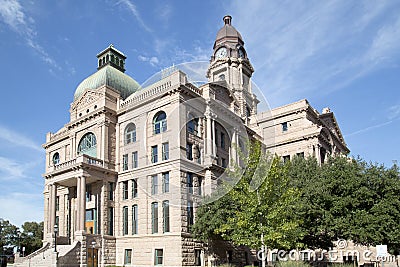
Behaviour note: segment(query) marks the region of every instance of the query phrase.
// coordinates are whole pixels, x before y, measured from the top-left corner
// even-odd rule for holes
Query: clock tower
[[[213,83],[224,84],[230,92],[236,99],[238,103],[240,115],[247,122],[251,123],[251,119],[257,112],[257,105],[259,102],[255,95],[252,92],[251,77],[254,71],[254,70],[248,58],[247,53],[244,47],[244,42],[240,33],[231,25],[232,17],[228,15],[223,17],[224,25],[218,32],[213,47],[213,53],[210,60],[210,64],[207,71],[208,82]]]

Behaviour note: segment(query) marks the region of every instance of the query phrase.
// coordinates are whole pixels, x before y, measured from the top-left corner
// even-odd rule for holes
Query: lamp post
[[[95,259],[94,254],[94,249],[96,245],[96,241],[92,241],[91,243],[92,247],[92,267],[93,267],[95,266],[94,257]]]
[[[18,250],[17,248],[18,256],[22,255],[21,254],[21,233],[18,229],[17,231],[18,239]]]
[[[54,252],[57,252],[57,240],[58,230],[58,226],[56,223],[54,226]]]

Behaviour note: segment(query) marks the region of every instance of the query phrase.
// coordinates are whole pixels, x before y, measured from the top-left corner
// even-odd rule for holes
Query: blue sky
[[[227,14],[233,15],[232,23],[242,34],[249,57],[255,69],[253,78],[272,108],[305,98],[319,111],[328,105],[335,114],[353,156],[359,155],[366,160],[391,166],[394,160],[399,160],[400,126],[400,65],[400,1],[394,1],[216,1],[160,1],[109,0],[89,1],[51,0],[43,1],[0,0],[1,100],[0,113],[0,216],[17,225],[30,220],[41,221],[43,217],[43,192],[44,152],[41,148],[47,131],[55,132],[69,121],[69,109],[75,89],[80,82],[95,71],[97,66],[96,54],[111,43],[127,55],[126,73],[141,83],[163,68],[184,62],[209,60],[217,31],[223,25],[222,17]]]

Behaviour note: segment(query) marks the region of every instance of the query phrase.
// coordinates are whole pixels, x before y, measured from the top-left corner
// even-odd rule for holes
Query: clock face
[[[219,48],[216,52],[215,55],[216,58],[222,58],[227,57],[227,49],[224,47]]]

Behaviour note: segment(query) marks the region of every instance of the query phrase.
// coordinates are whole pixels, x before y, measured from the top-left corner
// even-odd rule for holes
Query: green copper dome
[[[98,71],[93,74],[81,82],[78,86],[75,92],[74,96],[74,100],[78,99],[86,90],[95,90],[105,85],[114,89],[120,92],[121,97],[125,100],[128,96],[139,90],[140,86],[136,81],[129,76],[125,74],[125,61],[126,57],[123,53],[118,50],[111,44],[111,45],[97,55],[98,61]]]
[[[109,65],[103,67],[80,83],[77,88],[74,95],[74,101],[78,98],[87,90],[94,90],[106,85],[120,92],[122,98],[125,99],[130,95],[138,90],[140,86],[136,81],[129,76],[119,70]]]

